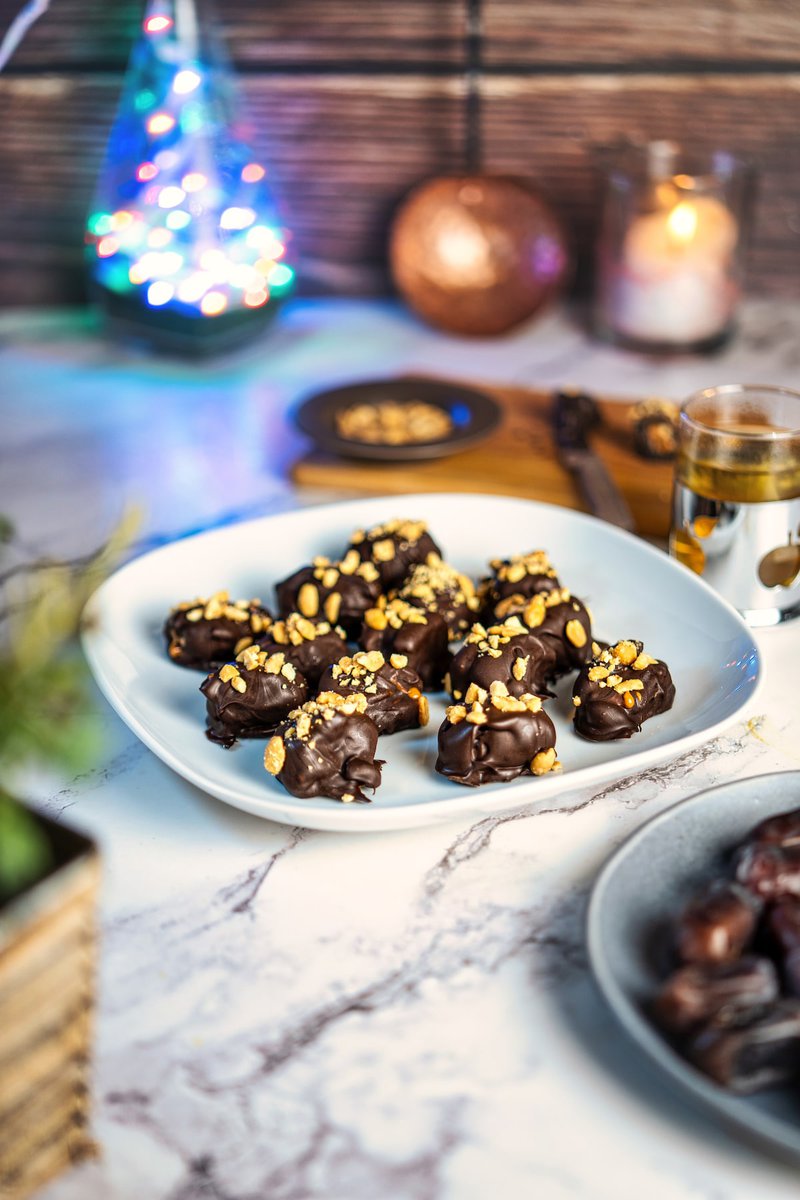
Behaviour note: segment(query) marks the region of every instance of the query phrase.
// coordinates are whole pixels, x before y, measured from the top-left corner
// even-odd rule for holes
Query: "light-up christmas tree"
[[[134,48],[86,234],[92,278],[109,317],[159,344],[193,352],[220,349],[240,339],[291,288],[295,273],[286,260],[287,233],[278,220],[264,169],[241,139],[231,75],[211,37],[205,10],[201,21],[195,0],[149,0],[139,41]]]

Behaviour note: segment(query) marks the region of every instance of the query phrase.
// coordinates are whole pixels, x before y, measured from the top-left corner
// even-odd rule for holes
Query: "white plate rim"
[[[605,536],[636,545],[638,553],[662,563],[671,561],[676,571],[686,572],[684,583],[708,594],[738,626],[738,632],[749,640],[757,675],[741,704],[714,724],[671,741],[633,752],[622,760],[581,767],[568,776],[548,776],[522,783],[509,793],[500,784],[477,788],[459,788],[452,798],[422,801],[404,807],[380,808],[378,804],[344,806],[334,800],[323,810],[303,810],[304,801],[289,796],[285,801],[268,794],[256,802],[219,782],[212,789],[204,776],[149,733],[127,703],[103,657],[93,631],[93,614],[112,585],[117,587],[128,571],[140,570],[143,562],[155,563],[176,545],[196,544],[234,528],[241,531],[289,516],[367,508],[393,509],[401,499],[404,506],[425,511],[424,505],[434,502],[476,501],[476,493],[434,492],[360,498],[298,508],[204,531],[159,547],[124,564],[99,587],[85,606],[81,637],[83,650],[98,686],[110,705],[143,743],[170,768],[197,788],[243,811],[284,824],[337,832],[373,832],[408,829],[425,825],[519,810],[532,802],[612,780],[625,778],[712,740],[738,718],[744,706],[752,703],[763,684],[763,662],[752,632],[734,608],[719,596],[706,582],[638,537],[582,512],[519,497],[487,495],[482,498],[526,506],[531,514],[559,512],[590,528],[601,527]],[[356,526],[366,518],[355,518]]]
[[[585,940],[591,970],[598,987],[619,1026],[653,1064],[666,1074],[671,1083],[729,1124],[776,1149],[800,1158],[800,1125],[795,1129],[783,1120],[755,1107],[741,1111],[748,1098],[726,1091],[681,1057],[655,1029],[618,983],[603,950],[603,909],[607,892],[628,857],[645,837],[661,826],[680,819],[684,811],[715,796],[751,790],[759,782],[774,780],[793,780],[800,788],[800,770],[791,769],[751,776],[715,785],[682,800],[645,821],[616,848],[603,865],[592,887],[585,917]]]

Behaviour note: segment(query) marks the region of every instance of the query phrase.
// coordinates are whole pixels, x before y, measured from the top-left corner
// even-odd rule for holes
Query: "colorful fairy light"
[[[201,82],[201,76],[197,71],[190,69],[183,69],[176,74],[173,84],[173,91],[179,95],[186,95],[191,93],[198,87]]]
[[[146,126],[147,132],[154,136],[160,136],[172,130],[175,125],[175,119],[171,114],[162,111],[155,114],[148,119]]]
[[[192,193],[200,191],[206,187],[208,183],[207,177],[203,174],[199,172],[190,172],[185,175],[181,181],[181,185],[187,193]]]
[[[144,23],[144,29],[146,33],[153,34],[161,33],[165,32],[171,28],[173,24],[173,20],[170,16],[162,14],[155,14],[148,17]]]
[[[87,241],[92,257],[94,279],[106,293],[113,295],[129,317],[138,301],[142,315],[151,310],[169,311],[171,322],[187,320],[182,329],[222,320],[227,322],[268,305],[290,289],[295,273],[284,261],[288,234],[279,225],[266,182],[267,171],[233,135],[230,122],[233,109],[223,69],[211,61],[198,39],[199,24],[185,17],[192,0],[151,0],[145,15],[142,38],[134,50],[93,213],[87,220]]]

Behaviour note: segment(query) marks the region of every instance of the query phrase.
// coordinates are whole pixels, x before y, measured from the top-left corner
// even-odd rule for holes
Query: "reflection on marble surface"
[[[588,889],[600,865],[624,837],[661,809],[715,782],[797,766],[795,681],[800,627],[761,633],[767,680],[754,711],[724,736],[676,760],[600,790],[574,790],[511,815],[388,835],[335,835],[278,827],[220,805],[176,777],[131,736],[97,695],[91,699],[102,723],[105,753],[95,770],[73,780],[38,784],[38,804],[94,832],[104,850],[103,946],[96,1070],[96,1131],[104,1155],[49,1186],[42,1200],[506,1200],[536,1195],[539,1200],[786,1200],[797,1195],[796,1170],[743,1143],[671,1090],[614,1025],[587,972],[582,926]],[[298,502],[279,475],[296,442],[278,426],[277,413],[311,386],[380,370],[431,369],[532,384],[571,382],[625,394],[681,395],[722,378],[792,384],[800,359],[800,314],[773,304],[749,307],[742,337],[716,359],[652,362],[588,343],[570,319],[557,315],[498,343],[465,343],[428,332],[387,306],[319,303],[295,306],[266,351],[202,373],[125,357],[66,319],[0,321],[7,430],[0,497],[32,549],[80,551],[100,540],[124,500],[138,493],[149,505],[145,538],[176,533],[242,508],[268,510]]]

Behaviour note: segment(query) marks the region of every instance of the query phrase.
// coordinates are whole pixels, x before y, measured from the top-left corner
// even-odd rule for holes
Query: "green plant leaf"
[[[33,814],[5,794],[0,793],[0,900],[6,900],[43,876],[52,862],[52,851],[48,838]]]

